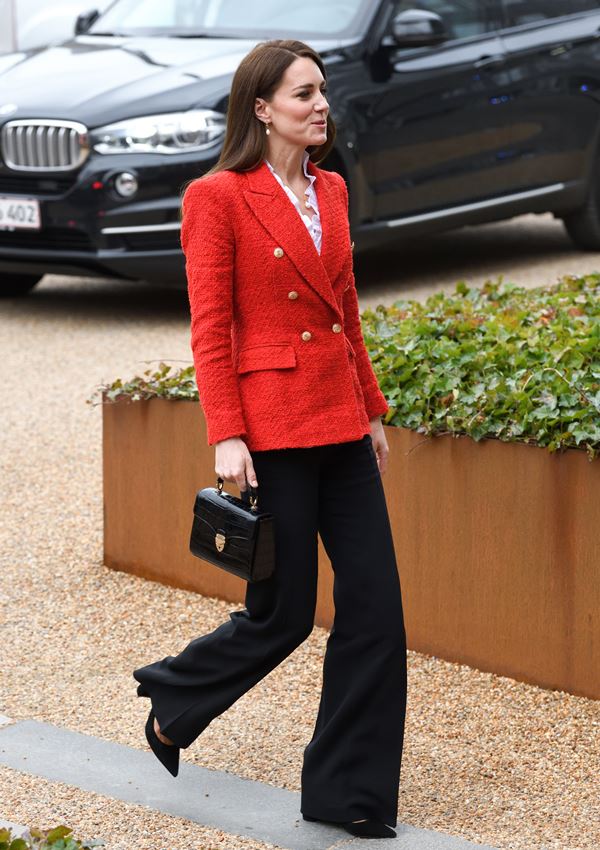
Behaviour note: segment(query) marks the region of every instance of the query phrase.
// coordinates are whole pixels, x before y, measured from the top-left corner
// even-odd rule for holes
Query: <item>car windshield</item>
[[[320,0],[293,0],[283,3],[279,0],[262,0],[258,3],[252,3],[247,0],[116,0],[93,24],[87,34],[150,35],[247,38],[335,38],[351,36],[360,32],[365,22],[373,13],[377,5],[373,0],[335,0],[325,3]]]

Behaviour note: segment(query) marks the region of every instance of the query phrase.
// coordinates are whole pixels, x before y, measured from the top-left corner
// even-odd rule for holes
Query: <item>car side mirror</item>
[[[99,9],[93,9],[79,14],[76,20],[74,31],[75,35],[85,34],[100,15]]]
[[[437,13],[420,9],[408,9],[396,15],[392,21],[391,34],[395,47],[413,47],[435,45],[447,40],[449,35],[442,19]]]

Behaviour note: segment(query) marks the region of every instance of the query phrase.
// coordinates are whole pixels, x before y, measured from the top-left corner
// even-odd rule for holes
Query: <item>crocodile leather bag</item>
[[[272,514],[258,511],[256,488],[249,485],[241,498],[232,495],[223,490],[223,478],[217,477],[217,487],[206,487],[197,492],[194,505],[194,513],[190,541],[190,550],[192,554],[250,582],[261,581],[271,576],[275,567],[274,518]]]

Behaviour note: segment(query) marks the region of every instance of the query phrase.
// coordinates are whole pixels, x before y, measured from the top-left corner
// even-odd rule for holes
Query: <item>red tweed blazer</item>
[[[322,226],[322,251],[319,255],[304,222],[265,162],[248,172],[222,171],[193,181],[184,192],[180,241],[185,255],[191,316],[191,343],[200,401],[206,419],[208,445],[239,435],[250,450],[303,447],[357,440],[370,431],[369,420],[389,410],[379,386],[362,335],[354,276],[348,216],[348,192],[342,176],[319,168],[308,160],[308,171],[317,176],[315,185]]]

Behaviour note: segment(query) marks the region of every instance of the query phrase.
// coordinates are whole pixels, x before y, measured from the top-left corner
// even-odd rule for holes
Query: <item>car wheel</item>
[[[0,276],[0,297],[11,297],[25,295],[33,289],[38,282],[42,279],[43,275],[9,274]]]
[[[583,206],[572,212],[561,216],[565,227],[570,237],[577,247],[583,250],[600,250],[600,174],[598,160],[593,170],[586,200]]]

